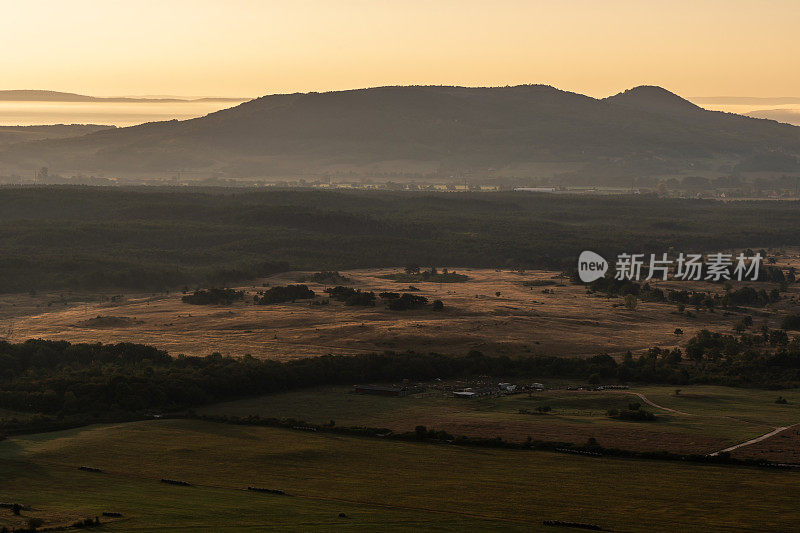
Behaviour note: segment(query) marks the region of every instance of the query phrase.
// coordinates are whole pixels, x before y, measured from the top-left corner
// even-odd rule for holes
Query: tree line
[[[475,350],[463,356],[411,352],[319,357],[282,362],[256,359],[250,356],[239,358],[226,357],[217,353],[204,357],[170,356],[165,352],[149,346],[129,343],[109,344],[72,344],[65,341],[30,340],[16,345],[0,341],[0,409],[61,416],[84,414],[106,417],[120,414],[175,410],[246,396],[279,392],[304,387],[373,381],[426,380],[488,375],[510,379],[548,378],[570,378],[595,383],[632,382],[670,384],[709,383],[725,385],[774,388],[800,386],[800,339],[789,340],[784,330],[765,330],[739,335],[725,335],[704,330],[690,340],[686,352],[655,347],[636,359],[629,353],[619,361],[605,353],[585,359],[546,356],[516,357],[488,357]]]

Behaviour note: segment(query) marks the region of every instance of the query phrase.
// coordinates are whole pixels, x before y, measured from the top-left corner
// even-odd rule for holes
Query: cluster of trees
[[[401,296],[388,299],[387,309],[398,311],[414,309],[423,307],[428,303],[428,299],[425,297],[408,293],[403,293]]]
[[[258,305],[264,305],[287,302],[293,302],[298,299],[305,299],[314,298],[315,294],[313,290],[309,289],[307,285],[301,284],[296,285],[278,286],[272,287],[260,293],[260,295],[254,295],[254,303]]]
[[[623,296],[627,301],[631,298],[652,302],[668,302],[677,304],[683,309],[687,306],[712,309],[718,308],[729,309],[734,309],[740,306],[762,307],[781,299],[779,288],[773,288],[768,292],[764,289],[756,289],[750,286],[744,286],[734,290],[731,284],[726,285],[724,293],[720,294],[707,291],[683,290],[664,290],[652,286],[648,283],[640,283],[629,280],[619,280],[609,277],[603,277],[588,284],[588,291],[595,293],[600,293],[610,296]]]
[[[223,305],[229,305],[244,298],[244,292],[226,288],[212,288],[210,289],[202,289],[194,291],[193,293],[182,296],[182,302],[195,305],[212,305],[216,304]]]
[[[785,331],[763,328],[760,332],[743,334],[739,336],[702,330],[688,342],[685,355],[679,348],[671,350],[653,347],[637,359],[628,353],[615,371],[615,376],[622,381],[681,384],[692,383],[710,383],[734,386],[775,388],[800,386],[800,338],[789,339]]]
[[[728,308],[740,306],[763,306],[780,300],[780,291],[776,288],[772,289],[769,293],[764,289],[757,290],[749,286],[745,286],[735,290],[729,290],[722,296],[715,295],[715,300],[719,300],[719,305],[724,308]]]
[[[375,306],[376,298],[374,292],[368,291],[362,291],[359,289],[354,289],[350,287],[336,286],[336,287],[325,289],[325,292],[329,294],[331,298],[339,301],[343,301],[346,305],[355,306]]]
[[[423,307],[428,303],[428,299],[424,297],[406,293],[401,294],[396,292],[383,292],[378,295],[388,302],[387,308],[391,310],[403,310],[414,309]],[[444,303],[438,299],[432,302],[432,309],[436,311],[440,311],[444,309]]]
[[[425,282],[454,283],[469,281],[468,275],[459,274],[454,271],[450,271],[446,268],[442,268],[441,273],[436,267],[432,267],[428,270],[422,270],[418,265],[414,264],[406,266],[403,273],[388,274],[383,276],[386,279],[390,279],[399,282]]]
[[[766,347],[785,348],[789,346],[790,342],[787,332],[782,329],[773,329],[763,326],[759,332],[753,333],[743,333],[738,336],[734,335],[727,335],[706,330],[702,330],[694,337],[689,340],[686,351],[689,358],[695,360],[701,360],[705,359],[714,361],[727,356],[736,356],[756,348]],[[800,341],[797,337],[792,342],[792,351],[797,351]]]

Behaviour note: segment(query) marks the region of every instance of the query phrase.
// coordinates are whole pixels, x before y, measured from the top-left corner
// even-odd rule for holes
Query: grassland
[[[523,442],[529,436],[535,440],[565,441],[582,444],[592,437],[605,446],[641,451],[668,451],[684,453],[711,453],[764,434],[776,428],[800,422],[800,390],[780,391],[789,403],[784,405],[775,404],[777,392],[712,386],[685,386],[677,397],[673,387],[634,387],[627,391],[585,391],[553,390],[468,400],[450,397],[448,393],[434,389],[429,392],[401,398],[355,394],[345,387],[329,387],[296,391],[217,404],[198,409],[201,414],[244,417],[256,414],[263,417],[291,418],[319,424],[335,421],[337,425],[383,427],[398,431],[411,431],[418,425],[444,430],[456,435],[487,437],[499,436],[513,442]],[[625,409],[630,402],[636,402],[657,415],[656,422],[634,422],[611,419],[607,415],[608,409]],[[645,394],[645,398],[665,409],[645,404],[635,393]],[[534,414],[540,405],[552,408],[547,414]],[[780,458],[773,453],[773,459],[788,460],[786,456]],[[454,386],[474,385],[462,383]]]
[[[795,472],[583,457],[542,452],[479,449],[368,439],[267,428],[235,426],[184,420],[163,420],[124,424],[92,426],[70,431],[14,437],[0,443],[0,500],[23,502],[35,509],[22,515],[43,517],[51,526],[110,510],[124,515],[104,527],[110,531],[209,530],[248,528],[253,530],[350,529],[512,530],[525,531],[542,529],[542,520],[571,520],[597,524],[615,531],[681,530],[686,531],[754,531],[795,529],[800,518],[794,495],[800,490],[800,479]],[[284,490],[291,496],[260,495],[242,490],[250,484]],[[188,481],[191,488],[158,483],[163,477]],[[103,474],[77,471],[79,464],[102,468]],[[0,524],[14,524],[10,511],[0,513]]]
[[[730,332],[745,313],[753,315],[756,327],[766,324],[777,328],[781,317],[796,307],[800,288],[792,284],[781,301],[767,308],[728,313],[691,310],[695,316],[677,313],[674,304],[640,302],[635,312],[624,308],[620,299],[587,294],[584,285],[560,284],[557,271],[500,271],[485,269],[455,269],[471,278],[463,283],[414,282],[418,295],[443,300],[445,308],[440,313],[429,309],[390,312],[380,303],[375,307],[357,307],[334,301],[330,305],[316,306],[307,301],[264,306],[252,305],[252,297],[267,284],[271,286],[291,284],[306,274],[293,272],[272,276],[235,288],[246,292],[245,301],[229,306],[197,306],[181,302],[181,294],[110,293],[103,295],[75,294],[7,295],[0,297],[0,335],[17,342],[30,338],[64,339],[73,342],[136,342],[155,346],[171,353],[204,356],[216,351],[226,355],[282,359],[320,355],[412,350],[463,355],[474,348],[488,355],[547,355],[583,357],[605,352],[620,355],[629,350],[640,352],[654,346],[681,346],[701,328]],[[354,287],[376,292],[401,290],[409,285],[383,278],[398,268],[343,271]],[[723,291],[720,285],[673,281],[652,283],[663,288]],[[92,326],[97,317],[129,317],[120,327]],[[307,282],[321,300],[329,285]],[[554,280],[560,285],[543,288],[523,285],[527,282],[550,282]],[[784,258],[785,264],[797,263],[797,257]],[[771,289],[773,284],[756,284]],[[673,334],[679,327],[685,334]]]

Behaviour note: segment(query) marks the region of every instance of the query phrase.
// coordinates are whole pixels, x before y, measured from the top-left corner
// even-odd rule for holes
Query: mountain
[[[38,101],[61,102],[160,102],[208,101],[239,102],[247,99],[239,98],[217,98],[213,97],[209,98],[190,99],[180,98],[154,98],[122,97],[95,97],[72,93],[43,90],[0,90],[0,101]]]
[[[28,126],[0,126],[0,147],[7,145],[28,141],[59,138],[75,137],[110,128],[114,128],[114,126],[103,125],[81,124],[68,125],[58,124],[60,125]]]
[[[605,99],[597,99],[543,85],[525,85],[510,87],[476,88],[437,86],[405,86],[318,93],[268,95],[197,119],[153,123],[96,132],[80,137],[20,144],[0,153],[0,166],[19,165],[28,168],[45,165],[53,169],[100,169],[110,172],[163,172],[173,169],[213,170],[231,176],[296,176],[335,171],[369,176],[379,172],[485,172],[490,167],[507,176],[541,175],[546,164],[565,174],[590,176],[652,175],[732,167],[755,156],[757,161],[774,152],[790,160],[800,153],[800,127],[703,109],[659,87],[638,87]]]
[[[638,86],[607,98],[605,100],[612,103],[636,108],[644,110],[675,113],[695,112],[703,109],[683,98],[663,88],[656,86]]]
[[[765,109],[752,111],[747,113],[747,116],[758,118],[763,118],[785,123],[792,124],[796,126],[800,126],[800,105],[796,108],[792,109]]]

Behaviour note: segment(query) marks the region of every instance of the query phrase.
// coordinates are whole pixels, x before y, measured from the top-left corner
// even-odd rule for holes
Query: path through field
[[[721,453],[730,452],[743,447],[758,443],[770,438],[795,427],[800,426],[800,422],[789,426],[776,427],[771,431],[762,435],[746,441],[712,453],[708,454],[710,456],[716,456]],[[628,394],[635,395],[644,402],[653,407],[680,415],[685,416],[699,416],[693,414],[680,411],[659,405],[650,400],[641,393],[635,392],[625,392]],[[722,415],[718,418],[726,418],[733,419],[735,418]]]
[[[760,442],[777,435],[785,431],[800,425],[799,423],[788,426],[775,428],[774,430],[758,437],[738,444],[710,454],[710,456],[716,456],[721,453],[730,452],[734,450]]]
[[[696,415],[680,411],[670,408],[659,405],[653,402],[646,397],[642,393],[634,392],[628,392],[628,393],[636,396],[649,405],[658,409],[674,413],[679,415],[686,416],[696,416]]]

